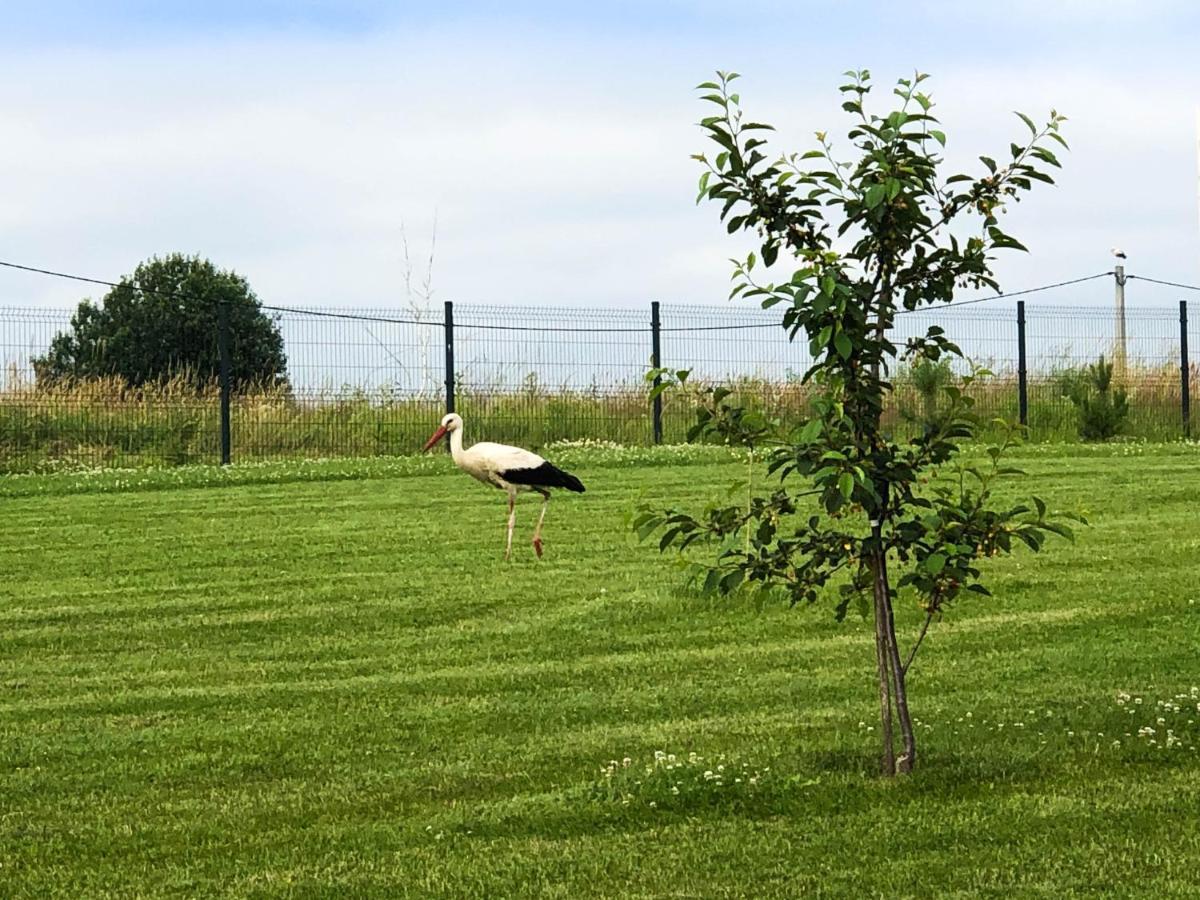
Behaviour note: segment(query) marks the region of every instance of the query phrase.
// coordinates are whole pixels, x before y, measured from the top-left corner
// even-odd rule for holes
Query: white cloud
[[[362,38],[198,41],[112,50],[75,48],[6,55],[0,63],[0,98],[6,121],[0,164],[9,184],[0,203],[0,256],[107,277],[126,272],[152,252],[197,251],[246,274],[263,298],[278,304],[388,306],[400,302],[402,221],[417,249],[423,248],[435,210],[440,222],[434,280],[439,296],[469,302],[638,305],[653,300],[715,302],[726,296],[728,263],[742,244],[725,237],[713,206],[692,206],[697,169],[687,156],[703,147],[690,86],[726,57],[746,71],[745,101],[755,115],[781,124],[780,146],[806,145],[813,129],[838,126],[836,83],[842,66],[804,61],[804,51],[754,62],[753,41],[690,40],[660,45],[642,36],[587,38],[577,32],[479,33],[467,25]],[[1072,117],[1066,132],[1073,145],[1059,189],[1045,189],[1013,212],[1013,230],[1037,251],[1001,266],[1009,289],[1106,268],[1108,247],[1117,242],[1130,252],[1130,269],[1194,279],[1198,269],[1192,105],[1198,93],[1165,58],[1116,67],[1099,57],[1093,63],[979,64],[927,54],[954,155],[1001,150],[1022,127],[1009,110],[1043,111],[1053,103]],[[3,300],[68,306],[83,293],[78,286],[6,274],[0,282]],[[837,54],[869,63],[872,52],[847,40]]]

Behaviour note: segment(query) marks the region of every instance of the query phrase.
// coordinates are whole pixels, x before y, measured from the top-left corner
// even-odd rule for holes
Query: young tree
[[[404,266],[403,278],[405,303],[407,310],[417,322],[436,321],[441,317],[435,314],[433,299],[435,292],[432,281],[436,247],[438,221],[435,211],[429,243],[429,251],[419,283],[415,282],[416,268],[412,260],[405,224],[401,222],[400,234]],[[442,372],[433,363],[431,356],[436,328],[417,328],[416,332],[419,373],[416,385],[421,392],[434,392],[439,389]]]
[[[983,174],[940,176],[945,136],[930,111],[934,103],[920,87],[927,75],[899,80],[892,109],[882,116],[868,113],[869,72],[847,72],[843,108],[854,120],[847,134],[858,159],[842,163],[824,133],[817,133],[818,149],[768,161],[764,135],[771,126],[744,121],[732,72],[700,86],[717,113],[699,123],[720,148],[714,158],[695,156],[704,167],[698,200],[720,200],[728,231],[755,233],[761,249],[735,265],[733,296],[750,297],[783,309],[782,325],[793,339],[803,332],[815,361],[804,377],[813,387],[811,419],[773,440],[767,470],[780,478],[777,489],[742,506],[714,507],[698,517],[682,510],[643,510],[634,523],[643,539],[661,530],[661,550],[710,540],[721,542],[714,561],[698,564],[706,592],[728,593],[747,583],[786,592],[792,603],[814,602],[834,586],[839,620],[857,599],[863,615],[873,610],[883,745],[882,770],[889,775],[912,770],[917,756],[904,679],[930,622],[965,592],[989,596],[980,579],[979,559],[1010,552],[1018,541],[1038,551],[1048,532],[1070,537],[1067,526],[1047,519],[1043,501],[997,508],[990,504],[996,479],[1019,473],[1000,462],[1016,430],[988,450],[987,465],[959,463],[954,478],[939,477],[979,426],[968,390],[979,369],[946,388],[946,407],[910,441],[892,436],[882,422],[890,366],[901,357],[915,365],[963,355],[938,326],[899,349],[888,337],[897,313],[951,301],[958,287],[999,289],[990,269],[994,250],[1025,248],[1000,227],[998,216],[1036,181],[1053,183],[1045,168],[1059,165],[1049,143],[1065,144],[1058,132],[1064,118],[1053,111],[1043,128],[1018,112],[1030,132],[1004,165],[982,156]],[[709,390],[693,432],[764,448],[764,419],[745,415],[730,391]],[[909,653],[901,654],[893,613],[895,590],[915,592],[926,615]],[[783,255],[794,262],[782,281],[761,282],[754,275],[760,258],[769,268]],[[889,575],[889,563],[903,567],[898,580]],[[895,750],[894,723],[900,728],[900,753]]]
[[[219,270],[208,260],[175,253],[162,258],[155,257],[138,265],[132,276],[125,277],[96,304],[84,299],[72,317],[70,331],[56,335],[45,355],[33,361],[40,384],[63,379],[117,375],[132,385],[184,375],[201,384],[216,378],[219,368],[217,334],[219,305],[225,303],[231,335],[231,373],[234,384],[281,384],[285,381],[286,363],[282,337],[275,321],[261,309],[261,304],[245,279],[236,273]]]

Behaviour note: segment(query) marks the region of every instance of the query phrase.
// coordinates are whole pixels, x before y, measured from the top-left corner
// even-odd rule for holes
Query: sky
[[[1052,107],[1069,116],[1063,132],[1072,147],[1056,187],[1040,189],[1008,213],[1007,225],[1033,252],[1003,256],[996,267],[1005,290],[1014,291],[1106,271],[1114,244],[1127,252],[1129,273],[1200,284],[1200,210],[1197,202],[1200,6],[1189,0],[1010,0],[1006,2],[693,2],[261,2],[5,2],[0,3],[0,173],[0,260],[115,280],[155,253],[196,253],[243,274],[267,304],[400,310],[419,303],[430,257],[432,301],[588,308],[726,302],[731,258],[748,245],[726,235],[714,204],[694,204],[698,167],[689,155],[707,148],[695,121],[705,113],[692,88],[718,68],[738,70],[747,114],[778,126],[772,149],[804,151],[816,131],[845,132],[837,87],[845,69],[869,68],[883,93],[894,78],[925,71],[948,139],[948,165],[970,169],[981,152],[1000,157],[1026,132],[1013,109],[1043,120]],[[65,308],[100,292],[78,284],[0,269],[0,304]],[[1112,283],[1102,280],[1040,296],[1058,303],[1111,303]],[[1130,306],[1173,304],[1185,294],[1140,282],[1129,285]]]

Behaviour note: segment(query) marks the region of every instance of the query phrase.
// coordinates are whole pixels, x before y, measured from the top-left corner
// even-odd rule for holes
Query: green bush
[[[954,383],[955,376],[948,360],[932,361],[922,358],[896,379],[896,383],[900,415],[907,421],[924,426],[932,426],[939,420],[940,412],[947,398],[944,389]],[[919,408],[914,408],[905,395],[911,392],[919,404]]]
[[[1067,370],[1060,374],[1060,390],[1076,407],[1079,436],[1086,441],[1098,441],[1111,439],[1122,432],[1129,414],[1128,398],[1125,390],[1112,385],[1113,365],[1102,355],[1097,362],[1083,370]]]

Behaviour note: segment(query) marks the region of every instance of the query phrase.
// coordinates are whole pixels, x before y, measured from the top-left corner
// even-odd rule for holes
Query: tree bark
[[[894,775],[896,770],[893,733],[890,666],[887,645],[887,637],[884,625],[886,617],[880,602],[879,577],[877,569],[874,578],[875,585],[874,598],[875,637],[880,698],[882,747],[881,768],[882,774],[889,777]]]
[[[902,753],[896,760],[895,773],[906,774],[912,771],[916,761],[915,737],[908,708],[904,668],[897,643],[885,552],[881,549],[876,552],[876,590],[883,613],[884,630],[886,641],[886,653],[890,670],[896,714],[901,733]]]
[[[885,775],[906,774],[912,771],[916,758],[915,737],[908,708],[905,681],[905,673],[897,643],[885,551],[883,545],[880,525],[872,523],[875,547],[872,551],[873,594],[875,611],[877,663],[879,668],[882,730],[885,745],[882,766]],[[902,740],[902,751],[900,757],[895,757],[892,712],[893,702]]]

